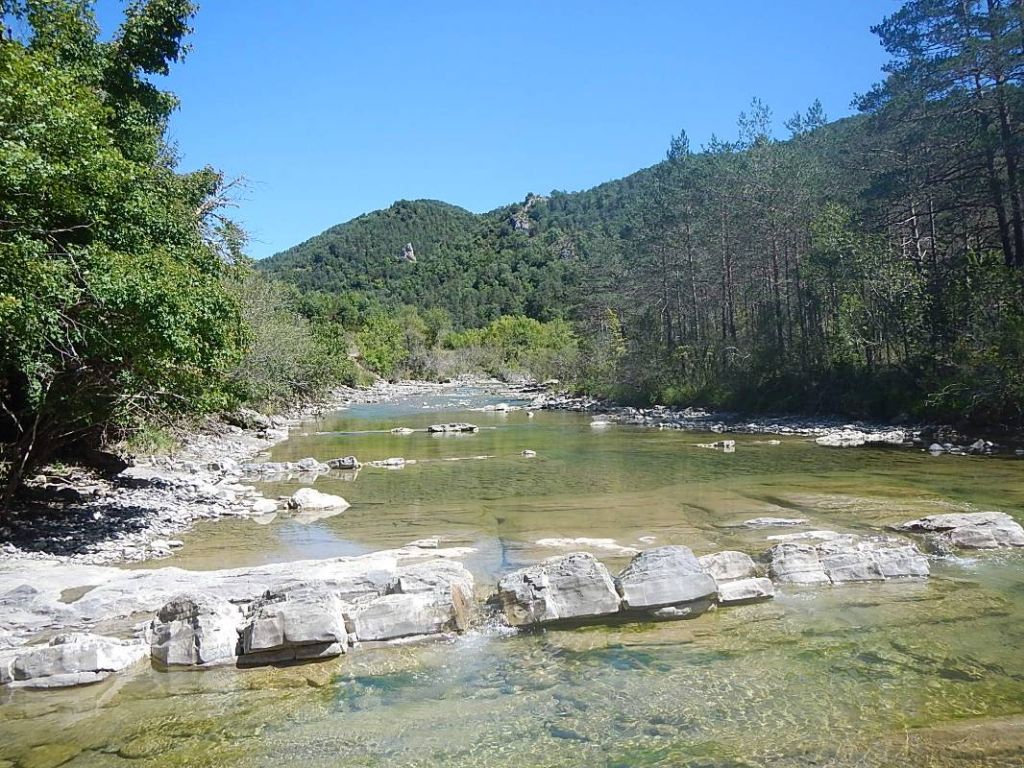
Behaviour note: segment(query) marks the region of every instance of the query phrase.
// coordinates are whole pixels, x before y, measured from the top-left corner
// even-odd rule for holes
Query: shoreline
[[[843,419],[837,416],[753,416],[686,408],[619,406],[592,398],[544,391],[534,382],[508,383],[489,378],[465,378],[443,383],[420,381],[378,382],[368,388],[337,388],[320,401],[299,405],[271,418],[250,410],[251,423],[245,427],[230,423],[230,416],[220,415],[186,435],[180,447],[170,455],[136,457],[132,466],[113,480],[80,475],[45,483],[50,499],[22,504],[0,531],[0,561],[38,560],[70,564],[122,566],[170,557],[182,543],[173,537],[190,530],[199,521],[227,518],[253,518],[279,511],[282,501],[265,497],[250,482],[262,479],[245,464],[290,438],[293,427],[319,416],[356,405],[391,402],[414,395],[434,394],[462,387],[489,388],[505,398],[531,400],[518,408],[592,414],[611,424],[714,434],[756,434],[811,438],[823,446],[836,448],[882,445],[956,455],[1022,457],[1024,450],[990,442],[930,444],[931,435],[942,428]],[[731,451],[733,441],[723,440],[706,446]],[[311,486],[317,473],[308,473]]]
[[[600,415],[615,423],[652,428],[716,434],[741,434],[791,436],[814,438],[820,445],[832,447],[857,447],[869,444],[885,444],[908,448],[918,448],[934,454],[1000,456],[1007,457],[1024,457],[1024,435],[1017,433],[972,432],[965,434],[948,425],[913,423],[903,419],[887,422],[848,418],[838,415],[811,416],[799,414],[743,414],[690,407],[682,408],[655,406],[644,408],[618,405],[587,396],[576,397],[564,393],[537,396],[531,406],[539,409]],[[999,438],[1000,443],[985,435]]]
[[[0,531],[0,560],[7,562],[31,560],[76,564],[121,566],[170,556],[182,544],[174,538],[200,521],[231,517],[254,517],[280,507],[279,501],[267,498],[248,482],[254,479],[242,466],[291,437],[291,429],[312,418],[356,405],[396,401],[409,396],[439,392],[465,386],[489,386],[514,394],[514,387],[489,379],[466,379],[443,383],[415,381],[379,382],[367,388],[338,388],[318,402],[300,405],[272,418],[251,412],[260,423],[243,428],[219,415],[186,436],[178,450],[169,455],[136,457],[132,465],[113,480],[77,476],[73,480],[43,485],[52,497],[47,501],[22,503]]]

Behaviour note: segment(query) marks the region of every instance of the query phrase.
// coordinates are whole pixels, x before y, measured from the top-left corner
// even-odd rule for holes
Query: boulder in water
[[[45,688],[74,686],[97,682],[142,660],[147,654],[147,647],[139,641],[129,641],[87,633],[73,633],[55,636],[45,645],[24,647],[4,652],[0,657],[0,683],[16,687]]]
[[[941,542],[956,548],[977,549],[986,549],[1024,546],[1024,528],[1009,515],[1001,512],[979,512],[977,513],[953,513],[933,515],[902,523],[895,528],[905,532],[933,534]]]
[[[312,488],[302,488],[295,492],[290,499],[289,506],[299,510],[337,510],[342,511],[350,506],[344,498],[320,492]]]
[[[912,543],[904,539],[884,536],[860,536],[849,534],[839,534],[825,540],[787,541],[777,544],[769,550],[770,574],[776,581],[800,584],[835,584],[860,581],[884,581],[889,579],[911,577],[927,577],[930,572],[927,559]]]
[[[248,612],[248,620],[241,632],[242,663],[271,663],[296,659],[319,658],[338,655],[346,651],[348,640],[342,603],[328,584],[320,582],[305,582],[283,589],[269,591],[251,605]]]
[[[150,624],[147,633],[150,639],[150,654],[154,661],[165,666],[198,666],[232,662],[238,653],[238,631],[243,619],[239,608],[225,599],[207,593],[195,592],[175,597],[163,606]]]
[[[715,580],[702,569],[698,560],[689,548],[677,545],[671,545],[645,550],[636,555],[614,581],[621,597],[624,610],[653,609],[712,598],[716,591]]]
[[[559,622],[584,620],[612,615],[620,609],[620,599],[607,568],[589,553],[577,552],[563,556],[551,558],[537,565],[522,569],[504,576],[498,583],[498,597],[509,624],[516,627],[539,626]]]
[[[770,599],[774,597],[774,586],[770,579],[761,577],[739,579],[718,583],[718,602],[722,605],[736,605]]]

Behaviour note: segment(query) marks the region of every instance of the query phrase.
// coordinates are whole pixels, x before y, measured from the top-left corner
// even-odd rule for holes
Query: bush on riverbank
[[[31,31],[26,40],[0,42],[0,302],[0,464],[4,473],[2,498],[10,497],[24,475],[70,445],[98,443],[113,430],[141,423],[152,413],[195,412],[225,406],[230,398],[222,383],[244,339],[238,303],[222,285],[233,251],[230,225],[218,215],[225,187],[221,175],[210,169],[184,174],[174,172],[173,152],[165,139],[167,120],[178,101],[149,81],[181,59],[193,5],[181,0],[155,0],[129,7],[123,24],[110,42],[103,41],[89,9],[78,2],[4,3],[4,11],[21,16]]]

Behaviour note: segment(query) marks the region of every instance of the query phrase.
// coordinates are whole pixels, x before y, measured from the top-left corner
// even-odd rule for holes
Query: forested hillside
[[[858,98],[859,115],[830,124],[817,101],[779,128],[768,107],[756,100],[739,118],[735,135],[692,148],[683,132],[669,141],[665,159],[628,177],[577,193],[552,192],[479,215],[436,201],[404,201],[336,227],[253,268],[245,257],[245,234],[225,215],[233,185],[212,167],[182,174],[166,129],[178,98],[154,84],[184,58],[195,6],[187,0],[148,0],[127,4],[120,28],[102,35],[90,3],[79,0],[0,0],[3,18],[19,27],[0,41],[0,499],[10,498],[28,472],[59,455],[144,435],[182,418],[246,404],[271,409],[371,375],[443,378],[469,372],[558,378],[580,390],[621,400],[1024,425],[1024,6],[1010,0],[910,0],[874,29],[891,57],[884,80]]]
[[[1024,120],[1022,8],[1009,0],[963,3],[958,0],[912,0],[874,29],[891,57],[886,79],[859,98],[860,116],[830,124],[818,103],[785,121],[788,136],[779,137],[769,108],[757,100],[739,118],[736,136],[692,149],[684,132],[672,139],[665,160],[650,169],[579,194],[556,193],[475,217],[432,202],[401,203],[334,229],[265,263],[265,270],[306,290],[326,292],[336,302],[360,301],[394,309],[403,305],[447,310],[457,327],[474,327],[505,313],[573,321],[580,363],[574,380],[584,389],[632,400],[688,403],[1020,423],[1024,400],[1024,184],[1019,167]],[[403,243],[412,241],[418,260],[402,260]]]

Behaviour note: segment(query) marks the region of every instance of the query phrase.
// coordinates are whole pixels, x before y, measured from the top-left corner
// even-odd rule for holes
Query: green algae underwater
[[[0,701],[0,766],[518,766],[691,766],[710,767],[1024,766],[1024,553],[1002,551],[932,559],[932,579],[820,588],[781,586],[772,602],[719,609],[689,621],[516,634],[490,622],[449,641],[358,650],[335,661],[275,668],[164,672],[143,667],[96,685],[63,691],[6,691]],[[803,528],[864,532],[932,512],[997,509],[1024,519],[1024,462],[1016,459],[954,457],[883,448],[825,449],[806,439],[738,435],[735,454],[697,447],[718,436],[618,426],[596,430],[584,414],[469,411],[487,401],[471,392],[352,407],[301,426],[271,453],[274,461],[355,455],[364,462],[398,456],[417,462],[397,471],[373,468],[318,477],[316,489],[342,495],[353,505],[342,515],[304,522],[284,514],[271,519],[209,521],[190,531],[175,557],[140,566],[206,569],[362,553],[429,537],[476,550],[465,559],[484,598],[501,573],[574,548],[588,548],[614,570],[627,563],[630,549],[678,542],[700,554],[729,548],[758,554],[778,530],[750,530],[741,521],[764,516],[807,518]],[[422,428],[437,421],[470,421],[481,429],[470,435],[391,434],[392,427]],[[267,495],[284,495],[305,484],[297,480],[262,485]]]

